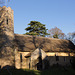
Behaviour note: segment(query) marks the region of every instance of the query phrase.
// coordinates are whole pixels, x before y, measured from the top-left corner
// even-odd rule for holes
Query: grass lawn
[[[45,70],[41,71],[35,70],[28,70],[24,69],[26,70],[20,69],[16,69],[10,70],[10,74],[9,74],[7,70],[2,70],[0,71],[0,75],[71,75],[75,75],[75,70],[71,68],[63,69],[65,68],[52,68],[49,70]]]

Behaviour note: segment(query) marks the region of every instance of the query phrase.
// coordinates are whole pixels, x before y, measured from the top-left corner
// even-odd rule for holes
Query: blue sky
[[[54,28],[55,26],[59,28],[66,34],[70,32],[74,32],[75,30],[75,0],[12,0],[8,3],[8,7],[9,5],[14,11],[14,29],[15,33],[22,34],[23,34],[27,31],[23,30],[28,26],[27,24],[31,21],[38,21],[46,25],[46,28],[49,29]]]

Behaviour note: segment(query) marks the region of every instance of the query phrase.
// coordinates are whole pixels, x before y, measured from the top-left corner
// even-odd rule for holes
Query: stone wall
[[[58,52],[46,52],[46,56],[47,55],[43,60],[42,58],[42,68],[45,69],[46,67],[46,69],[50,67],[50,66],[57,65],[66,66],[70,66],[71,64],[71,60],[73,56],[74,58],[75,54],[73,53],[60,52],[56,53]],[[18,69],[22,68],[25,69],[37,69],[37,65],[39,61],[38,56],[38,53],[36,53],[37,55],[34,54],[34,57],[37,57],[34,61],[33,57],[32,59],[32,55],[35,51],[34,52],[30,53],[32,52],[16,52],[15,57],[15,67]],[[29,54],[31,53],[31,56],[27,58],[24,57],[27,56]],[[56,57],[57,55],[59,59],[57,60],[56,61]],[[22,55],[22,59],[20,55],[20,53]],[[30,60],[31,58],[31,62]],[[21,60],[22,60],[22,61],[21,62]]]
[[[25,69],[29,69],[29,63],[30,59],[29,58],[25,58],[26,55],[30,53],[31,52],[17,52],[16,50],[15,55],[15,67],[18,69],[22,69],[20,68],[24,69],[27,68]]]
[[[7,65],[12,66],[14,57],[13,58],[14,55],[14,51],[13,53],[14,48],[13,47],[14,33],[14,22],[13,15],[13,11],[9,6],[8,8],[5,6],[1,7],[0,8],[0,62],[1,68]],[[3,64],[3,62],[4,62],[4,63]]]

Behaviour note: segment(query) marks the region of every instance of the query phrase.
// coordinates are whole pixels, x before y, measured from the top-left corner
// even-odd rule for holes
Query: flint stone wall
[[[0,8],[0,62],[1,68],[7,65],[11,66],[11,65],[15,64],[13,63],[14,59],[14,51],[13,53],[14,49],[13,43],[14,37],[14,22],[13,15],[13,11],[9,6],[8,8],[5,6],[1,7]]]

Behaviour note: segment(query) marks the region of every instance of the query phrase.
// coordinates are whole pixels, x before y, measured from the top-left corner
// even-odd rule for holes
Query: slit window
[[[22,62],[22,53],[20,53],[20,62]]]
[[[6,17],[6,23],[8,26],[8,17]]]

